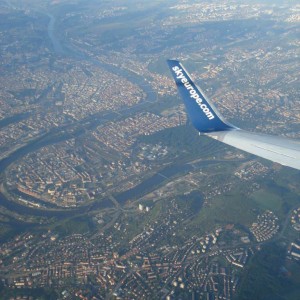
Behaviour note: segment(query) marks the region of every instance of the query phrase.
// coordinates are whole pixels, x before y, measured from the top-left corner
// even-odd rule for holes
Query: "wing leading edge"
[[[229,145],[280,164],[300,170],[300,142],[285,138],[260,134],[244,131],[226,121],[210,101],[206,98],[201,90],[193,82],[190,76],[179,61],[173,60],[168,60],[168,64],[178,89],[182,97],[190,119],[195,128],[200,132],[212,138]]]

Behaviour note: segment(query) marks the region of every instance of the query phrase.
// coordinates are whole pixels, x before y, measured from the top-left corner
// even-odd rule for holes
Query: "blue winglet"
[[[176,83],[178,89],[183,99],[190,119],[192,123],[197,130],[202,133],[206,133],[218,131],[225,131],[239,129],[225,121],[221,115],[213,105],[204,96],[202,92],[193,82],[189,74],[184,68],[179,61],[173,60],[167,60],[168,64],[173,77]]]

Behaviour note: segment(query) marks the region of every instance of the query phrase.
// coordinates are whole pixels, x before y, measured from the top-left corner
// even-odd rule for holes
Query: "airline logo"
[[[177,79],[181,80],[181,82],[188,91],[189,91],[190,97],[194,99],[200,108],[202,110],[209,120],[211,120],[215,118],[212,112],[211,111],[204,102],[204,101],[199,95],[190,82],[186,77],[184,74],[182,69],[181,69],[177,66],[176,66],[171,69],[175,72],[176,76]]]

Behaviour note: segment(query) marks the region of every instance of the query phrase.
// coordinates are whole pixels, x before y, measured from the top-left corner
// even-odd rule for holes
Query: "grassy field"
[[[73,234],[83,234],[92,230],[93,229],[93,225],[91,220],[87,217],[81,216],[83,217],[80,217],[70,218],[63,221],[59,224],[58,225],[56,224],[53,228],[53,230],[63,236]]]
[[[250,300],[254,299],[261,300],[271,299],[286,300],[298,300],[300,290],[299,265],[293,261],[286,264],[284,259],[285,255],[285,249],[281,244],[271,243],[264,246],[261,251],[256,254],[243,274],[239,288],[236,297],[239,300]]]
[[[251,199],[255,201],[259,206],[260,208],[273,211],[276,213],[281,212],[282,206],[282,198],[278,195],[274,193],[271,191],[265,189],[261,189],[257,191],[256,191],[252,194]]]
[[[193,231],[197,231],[199,233],[204,233],[210,231],[219,226],[222,226],[231,223],[239,224],[248,226],[252,224],[256,219],[257,215],[256,210],[257,205],[254,201],[237,192],[238,193],[232,193],[219,196],[211,200],[208,205],[202,208],[200,212],[191,222],[188,227]]]
[[[53,290],[49,288],[29,288],[15,289],[11,289],[5,288],[0,285],[0,299],[27,299],[48,300],[52,300],[59,299],[59,295]],[[31,296],[33,298],[28,298]]]

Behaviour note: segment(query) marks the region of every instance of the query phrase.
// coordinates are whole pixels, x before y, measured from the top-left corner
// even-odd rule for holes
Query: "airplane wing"
[[[290,139],[245,131],[227,122],[214,106],[197,86],[193,82],[190,76],[181,63],[175,60],[168,60],[169,67],[178,89],[182,97],[190,119],[195,128],[201,133],[212,138],[229,145],[272,161],[282,165],[291,167],[300,170],[300,142]]]

